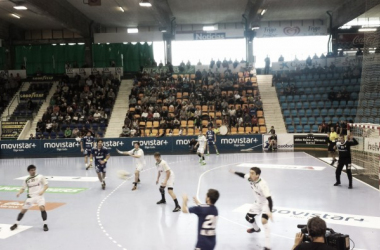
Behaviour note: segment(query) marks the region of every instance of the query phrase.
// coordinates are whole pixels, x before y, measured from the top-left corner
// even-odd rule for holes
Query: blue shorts
[[[208,143],[208,145],[215,145],[215,141],[214,140],[210,140],[206,143]]]
[[[85,157],[86,156],[90,156],[92,151],[92,149],[84,149],[83,153]]]
[[[96,165],[95,167],[96,173],[106,173],[106,164],[102,165]]]

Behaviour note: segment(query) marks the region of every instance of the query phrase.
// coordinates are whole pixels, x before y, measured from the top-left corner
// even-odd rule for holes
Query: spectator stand
[[[274,82],[285,121],[289,133],[311,133],[321,132],[319,128],[324,120],[330,126],[342,127],[340,124],[347,124],[348,121],[355,119],[358,103],[358,98],[360,90],[360,75],[355,76],[351,74],[352,70],[350,67],[337,67],[333,68],[323,68],[313,71],[308,70],[294,71],[278,71],[274,76]]]
[[[266,133],[266,129],[256,77],[246,72],[216,74],[204,71],[193,74],[163,75],[161,73],[151,74],[144,73],[139,79],[135,79],[129,100],[130,106],[124,122],[124,128],[129,127],[130,136],[198,135],[200,130],[205,133],[210,125],[217,129],[223,125],[228,126],[230,134],[243,134]],[[129,132],[120,134],[127,137]]]

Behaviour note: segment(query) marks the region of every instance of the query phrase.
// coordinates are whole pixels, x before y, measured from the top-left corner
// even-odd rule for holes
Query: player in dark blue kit
[[[92,165],[90,160],[90,164],[88,164],[88,158],[91,154],[91,150],[93,149],[95,141],[95,139],[92,135],[90,131],[88,131],[86,136],[85,136],[82,138],[80,143],[81,147],[81,152],[84,153],[85,159],[85,166],[87,171]]]
[[[106,164],[110,157],[110,155],[107,148],[103,146],[103,142],[102,140],[98,140],[97,145],[97,147],[92,149],[90,157],[90,161],[91,163],[94,156],[95,160],[95,169],[98,175],[99,180],[101,183],[102,189],[104,190],[106,185],[105,181],[106,173]]]
[[[188,208],[187,205],[188,199],[187,194],[183,195],[183,200],[182,213],[192,213],[197,215],[199,219],[198,226],[198,239],[195,250],[214,250],[216,243],[216,225],[218,217],[218,211],[215,204],[219,197],[219,192],[214,189],[209,189],[206,198],[206,204],[202,205],[194,196],[193,200],[198,205],[193,207]]]
[[[207,157],[209,154],[209,145],[214,145],[215,151],[216,149],[216,154],[219,155],[219,154],[216,144],[216,135],[214,131],[213,131],[211,126],[209,126],[208,129],[207,133],[206,131],[207,147]]]

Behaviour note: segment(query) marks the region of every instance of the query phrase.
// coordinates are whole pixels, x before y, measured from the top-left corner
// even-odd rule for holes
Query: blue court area
[[[158,187],[155,183],[157,174],[153,156],[146,156],[147,165],[141,176],[141,184],[136,192],[131,191],[133,181],[119,179],[117,175],[118,170],[135,171],[131,158],[120,156],[111,156],[107,169],[106,190],[102,190],[94,169],[85,170],[83,158],[61,158],[0,160],[0,181],[1,185],[0,214],[0,249],[34,249],[38,250],[53,249],[96,249],[163,250],[194,249],[197,235],[197,216],[189,214],[173,213],[174,203],[166,193],[167,205],[155,205],[160,198]],[[332,187],[335,181],[334,168],[305,153],[299,152],[285,153],[256,153],[211,155],[206,158],[207,165],[200,166],[197,155],[163,155],[175,174],[174,190],[181,204],[183,192],[193,196],[198,196],[203,202],[207,189],[212,188],[219,189],[221,196],[216,205],[219,211],[219,218],[217,226],[217,250],[242,250],[263,249],[264,241],[264,232],[257,234],[249,234],[245,232],[249,225],[244,218],[254,200],[249,183],[227,171],[231,168],[241,172],[248,172],[250,167],[257,166],[262,169],[262,178],[266,180],[271,191],[274,203],[274,223],[270,222],[272,234],[272,249],[277,250],[291,249],[294,237],[298,231],[297,224],[305,224],[310,216],[318,214],[337,232],[348,234],[356,245],[355,249],[380,250],[380,191],[354,179],[354,189],[349,190],[346,175],[342,175],[342,187]],[[21,186],[22,180],[17,178],[27,176],[26,167],[30,164],[35,164],[39,173],[46,176],[52,189],[45,195],[48,211],[49,232],[43,232],[41,215],[38,210],[28,211],[18,229],[11,234],[8,227],[15,222],[19,207],[26,196],[17,199],[14,186]]]

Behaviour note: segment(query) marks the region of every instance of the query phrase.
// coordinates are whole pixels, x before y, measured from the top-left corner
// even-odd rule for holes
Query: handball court
[[[137,191],[131,192],[132,181],[119,179],[117,173],[121,169],[132,173],[134,169],[132,158],[120,156],[111,156],[107,168],[106,190],[102,190],[94,169],[85,170],[82,157],[72,158],[12,159],[0,160],[0,249],[39,249],[89,249],[168,250],[190,250],[195,248],[197,233],[197,217],[191,214],[173,213],[174,203],[166,191],[166,205],[155,205],[160,198],[159,188],[155,183],[157,174],[153,156],[146,155],[147,166],[141,176],[141,183]],[[349,190],[346,174],[342,174],[342,187],[333,187],[335,180],[335,169],[322,161],[302,152],[252,153],[211,155],[206,158],[207,165],[201,166],[196,155],[163,155],[175,174],[174,190],[182,206],[182,194],[187,193],[190,197],[198,195],[200,200],[204,201],[206,191],[210,188],[218,189],[221,195],[216,205],[219,211],[219,218],[217,226],[217,250],[246,250],[263,249],[264,239],[264,232],[257,234],[249,234],[245,232],[249,225],[245,219],[245,215],[254,199],[249,183],[237,176],[228,172],[230,168],[243,172],[248,172],[250,167],[257,166],[262,169],[262,178],[266,180],[271,191],[274,204],[274,223],[270,222],[272,234],[272,249],[277,250],[291,249],[297,229],[297,224],[305,224],[310,216],[317,214],[327,221],[327,226],[338,232],[349,235],[355,243],[355,249],[380,250],[380,192],[366,184],[354,179],[354,189]],[[38,209],[28,211],[15,231],[8,230],[15,220],[26,194],[16,197],[17,186],[21,186],[22,178],[28,174],[25,168],[30,164],[36,164],[38,172],[48,178],[50,190],[44,195],[47,203],[49,232],[43,232],[41,215]],[[191,198],[188,205],[193,205]]]

